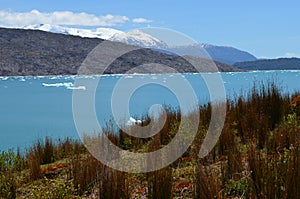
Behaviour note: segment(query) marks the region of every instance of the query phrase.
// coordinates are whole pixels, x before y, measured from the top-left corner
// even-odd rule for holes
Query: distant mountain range
[[[233,66],[244,70],[300,70],[300,58],[280,58],[276,59],[266,59],[254,61],[246,62],[239,62],[234,64]]]
[[[208,57],[214,60],[232,65],[233,64],[237,62],[252,61],[258,60],[257,59],[257,58],[251,54],[247,52],[236,49],[237,48],[222,46],[218,46],[206,44],[198,44],[194,45],[182,46],[169,47],[168,50],[176,52],[181,55],[187,54],[202,57]]]
[[[0,75],[41,75],[76,74],[79,67],[90,51],[104,40],[109,40],[112,42],[109,51],[115,52],[120,44],[119,42],[129,45],[139,46],[144,48],[121,57],[113,63],[111,68],[104,73],[124,73],[132,67],[145,63],[158,63],[170,65],[180,72],[195,72],[183,58],[187,57],[200,66],[202,72],[214,72],[210,67],[211,59],[215,60],[214,62],[220,71],[268,70],[296,69],[300,69],[300,59],[296,58],[284,58],[269,60],[259,60],[254,56],[247,52],[231,47],[210,45],[208,44],[198,44],[183,46],[170,46],[156,38],[140,30],[125,32],[109,28],[99,28],[94,30],[55,26],[44,24],[28,26],[19,29],[0,28]],[[144,73],[151,73],[150,69],[145,68]]]
[[[136,30],[125,32],[110,28],[98,28],[94,30],[88,29],[82,29],[59,26],[54,26],[47,24],[40,24],[38,25],[34,25],[23,27],[25,29],[41,30],[49,32],[66,34],[71,35],[84,37],[91,38],[99,38],[107,40],[114,41],[122,42],[127,44],[140,46],[157,50],[167,50],[173,52],[175,52],[180,55],[189,55],[201,57],[211,59],[231,65],[237,62],[252,61],[257,60],[256,57],[249,53],[232,47],[209,45],[211,44],[201,44],[182,46],[169,46],[164,42],[146,33],[141,30]],[[202,51],[206,51],[203,54]]]
[[[78,74],[78,70],[82,63],[90,52],[99,44],[105,40],[97,38],[81,38],[83,37],[48,32],[36,30],[14,29],[0,28],[0,76],[25,75],[69,75]],[[197,72],[194,67],[181,56],[164,53],[145,48],[140,48],[137,50],[133,50],[121,56],[114,60],[104,72],[106,74],[124,73],[137,66],[146,65],[138,72],[143,73],[152,73],[153,71],[151,67],[144,64],[155,63],[169,66],[182,73],[189,72]],[[220,71],[241,71],[235,68],[230,65],[198,57],[186,56],[192,62],[199,67],[201,72],[217,72],[212,66],[217,66]],[[118,42],[106,41],[106,45],[105,49],[101,49],[109,59],[121,49],[138,49],[130,45]],[[105,66],[99,61],[92,70],[92,74],[99,74]]]

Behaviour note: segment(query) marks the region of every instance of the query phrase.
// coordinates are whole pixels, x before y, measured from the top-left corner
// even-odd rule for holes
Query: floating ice
[[[86,87],[84,86],[73,86],[75,85],[71,82],[67,82],[63,83],[54,83],[50,84],[46,83],[42,83],[43,86],[46,87],[66,87],[67,89],[74,90],[86,90]]]
[[[54,83],[50,84],[46,83],[42,83],[43,86],[48,87],[67,87],[74,86],[72,82],[67,82],[63,83]]]
[[[9,77],[0,77],[0,81],[1,80],[5,81],[9,79]]]

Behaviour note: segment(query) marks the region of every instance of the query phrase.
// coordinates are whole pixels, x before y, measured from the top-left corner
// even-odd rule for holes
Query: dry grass
[[[199,107],[200,117],[199,129],[193,144],[185,154],[175,162],[167,167],[151,173],[135,175],[116,171],[102,164],[89,154],[81,143],[69,139],[56,141],[47,138],[43,141],[37,141],[27,152],[25,156],[19,154],[6,156],[3,152],[0,159],[1,182],[0,187],[0,197],[13,198],[19,193],[23,193],[25,188],[29,190],[26,196],[32,193],[40,193],[46,189],[50,192],[47,197],[63,196],[69,198],[83,197],[100,198],[226,198],[300,198],[300,139],[299,116],[300,98],[292,100],[289,95],[281,95],[280,90],[271,83],[266,86],[256,86],[244,97],[239,97],[232,101],[227,101],[227,111],[225,124],[218,142],[212,151],[204,159],[199,159],[197,155],[209,125],[211,114],[211,104]],[[170,142],[176,133],[183,116],[176,110],[167,108],[167,121],[157,135],[145,139],[132,137],[121,131],[116,133],[110,125],[104,132],[113,143],[124,149],[139,152],[154,151],[159,149]],[[14,177],[24,172],[27,167],[29,171],[29,180],[18,181]],[[39,181],[49,183],[49,188],[39,185],[35,188],[29,188],[32,184]],[[145,118],[144,126],[153,120]],[[128,130],[135,131],[138,129],[133,126]],[[27,185],[19,191],[22,183]],[[56,178],[63,179],[54,184]],[[96,138],[101,140],[101,134]],[[154,161],[149,159],[149,164]],[[155,157],[156,160],[163,157]]]

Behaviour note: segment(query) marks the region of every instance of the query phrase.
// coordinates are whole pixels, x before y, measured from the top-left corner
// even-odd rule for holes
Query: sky
[[[211,0],[207,1],[197,0],[184,1],[174,0],[91,0],[84,1],[80,0],[45,0],[41,1],[33,0],[0,0],[0,26],[38,24],[42,22],[59,25],[71,25],[91,28],[94,27],[108,27],[124,31],[128,31],[136,28],[151,27],[156,27],[169,28],[183,33],[200,43],[209,43],[209,44],[230,46],[247,51],[259,58],[300,57],[300,1],[296,0],[288,0],[284,1],[274,0],[264,0],[260,1],[256,0],[247,1],[229,0],[224,1],[218,0]]]

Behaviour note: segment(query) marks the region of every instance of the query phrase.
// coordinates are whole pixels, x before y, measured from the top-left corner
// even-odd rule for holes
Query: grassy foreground
[[[267,86],[254,87],[245,97],[238,97],[234,100],[226,103],[227,111],[225,124],[220,139],[209,155],[201,159],[197,156],[209,125],[211,114],[211,106],[208,104],[199,108],[200,116],[200,123],[197,136],[187,152],[175,162],[169,166],[158,171],[142,174],[133,174],[116,171],[98,162],[85,148],[81,142],[69,139],[53,141],[49,138],[35,143],[23,155],[19,151],[15,153],[11,150],[0,153],[0,198],[112,198],[163,198],[255,198],[259,199],[270,198],[300,198],[300,129],[299,125],[300,99],[297,93],[291,95],[282,95],[279,89],[272,83]],[[132,137],[123,132],[112,132],[109,128],[105,131],[109,136],[110,140],[123,149],[138,152],[154,151],[169,143],[177,132],[182,117],[178,111],[168,108],[167,113],[167,120],[159,134],[147,139]],[[130,130],[134,130],[133,126]]]

